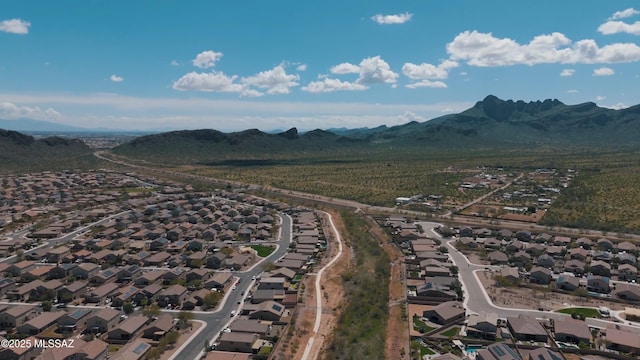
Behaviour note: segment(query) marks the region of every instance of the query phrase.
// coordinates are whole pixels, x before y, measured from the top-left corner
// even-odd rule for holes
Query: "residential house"
[[[625,353],[629,353],[636,356],[640,355],[640,335],[634,332],[619,329],[615,328],[606,328],[606,343],[608,348],[614,350],[619,351]]]
[[[542,244],[535,243],[532,243],[528,244],[525,250],[528,253],[535,257],[542,255],[546,250],[546,246]]]
[[[133,339],[142,329],[147,323],[149,319],[145,316],[131,316],[116,326],[112,330],[108,331],[107,341],[111,343],[126,343]]]
[[[222,289],[231,281],[232,277],[231,272],[215,272],[212,277],[208,279],[204,282],[203,287],[210,289]]]
[[[71,263],[64,263],[56,266],[50,269],[47,275],[48,280],[49,279],[63,279],[71,275],[72,275],[72,273],[73,269],[77,267],[77,264]]]
[[[115,295],[119,287],[117,283],[111,283],[107,283],[85,293],[85,301],[89,303],[101,303]]]
[[[489,261],[493,264],[506,264],[508,261],[508,256],[502,252],[500,251],[494,251],[488,254]]]
[[[555,236],[553,240],[553,245],[565,247],[566,248],[571,242],[571,238],[566,236]]]
[[[254,345],[259,342],[259,338],[258,334],[253,333],[235,332],[223,332],[219,338],[218,341],[217,349],[222,351],[235,352],[249,353],[250,354],[257,350]]]
[[[264,301],[258,305],[257,309],[249,314],[249,319],[256,319],[268,321],[279,322],[283,319],[281,318],[288,316],[289,312],[285,309],[284,305],[281,304],[274,301]]]
[[[523,230],[516,232],[515,237],[519,240],[525,242],[531,242],[532,238],[532,235],[530,231],[526,230]]]
[[[266,323],[255,320],[243,319],[237,319],[228,327],[233,332],[237,332],[258,334],[262,338],[266,338],[270,330],[270,324]]]
[[[536,264],[541,267],[547,268],[551,268],[555,265],[555,261],[553,257],[548,254],[544,254],[539,256],[536,260]]]
[[[618,266],[618,277],[620,281],[631,281],[635,282],[637,280],[638,270],[634,265],[628,264],[623,264]]]
[[[518,268],[514,267],[503,267],[500,269],[501,275],[502,277],[507,280],[511,282],[515,283],[520,281],[520,277],[519,273]]]
[[[161,339],[162,337],[173,329],[175,325],[175,322],[173,318],[170,314],[162,314],[157,317],[157,319],[151,323],[148,327],[144,329],[142,337],[157,341]]]
[[[610,280],[608,277],[596,275],[589,275],[587,278],[587,290],[602,293],[609,293],[611,289],[610,288]]]
[[[82,281],[76,281],[72,283],[64,286],[58,290],[57,294],[57,298],[59,302],[64,303],[68,303],[73,301],[77,299],[83,298],[88,288],[86,282]]]
[[[497,327],[498,319],[498,315],[494,313],[487,313],[483,311],[478,314],[472,314],[467,321],[467,334],[470,336],[481,338],[489,340],[495,340],[496,336]]]
[[[40,357],[41,360],[77,360],[75,359],[84,360],[104,360],[108,359],[108,344],[99,339],[94,339],[88,342],[81,339],[74,339],[73,347],[58,347],[45,349],[42,353]]]
[[[591,344],[591,332],[587,324],[583,321],[567,317],[562,319],[556,319],[554,322],[554,336],[556,341],[578,344],[580,343]]]
[[[543,285],[548,285],[550,282],[552,278],[552,271],[547,268],[539,267],[541,266],[537,266],[533,268],[532,268],[530,272],[530,282],[535,283]]]
[[[58,327],[64,329],[68,329],[70,332],[76,330],[79,325],[85,325],[87,317],[93,312],[89,309],[83,308],[73,308],[60,317],[57,321]]]
[[[157,282],[163,277],[166,272],[165,270],[154,270],[143,273],[139,278],[134,280],[134,285],[137,287],[142,288]]]
[[[609,277],[611,273],[611,265],[603,261],[592,261],[590,265],[589,270],[592,274]]]
[[[286,280],[284,278],[280,277],[265,277],[260,280],[260,282],[258,285],[258,289],[263,290],[284,290],[285,288],[285,284]]]
[[[546,342],[548,338],[547,333],[540,323],[535,318],[525,315],[521,315],[517,317],[507,317],[507,325],[516,340],[527,341]]]
[[[4,329],[13,328],[17,326],[22,324],[33,311],[35,307],[24,305],[17,305],[4,310],[5,311],[0,312],[0,327]]]
[[[582,248],[571,248],[573,249],[569,249],[567,253],[569,258],[572,259],[576,259],[581,261],[585,261],[589,252],[586,249]]]
[[[589,250],[594,244],[592,240],[588,238],[584,237],[579,237],[581,238],[576,239],[576,245],[579,247]]]
[[[603,261],[608,263],[612,261],[613,257],[613,255],[611,252],[602,250],[597,250],[593,252],[592,257],[592,261],[598,260],[599,261]]]
[[[115,309],[109,308],[105,308],[100,310],[96,313],[88,317],[86,321],[86,325],[88,330],[92,333],[104,333],[110,330],[115,328],[119,321],[121,313],[120,311]]]
[[[585,269],[586,265],[585,263],[579,260],[567,260],[564,265],[564,269],[566,272],[570,272],[577,276],[581,276],[585,273]]]
[[[629,301],[640,302],[640,286],[635,284],[622,283],[618,283],[614,292],[612,295],[620,299]]]
[[[570,275],[563,275],[565,274],[561,275],[557,278],[556,283],[557,288],[562,290],[569,291],[574,291],[579,288],[579,279],[574,276]]]
[[[448,301],[435,306],[432,308],[423,312],[423,317],[429,319],[429,321],[442,325],[447,325],[452,324],[464,319],[465,315],[465,310],[460,302],[452,301]]]
[[[597,240],[596,243],[597,248],[601,249],[602,250],[611,251],[614,247],[614,246],[613,242],[605,238],[601,238]]]
[[[217,252],[212,255],[207,257],[205,261],[205,266],[208,268],[214,269],[218,269],[224,266],[224,262],[226,258],[225,254],[221,252]]]
[[[628,264],[635,265],[637,261],[636,257],[633,254],[625,252],[620,252],[614,256],[618,261],[619,264]]]
[[[636,244],[628,241],[624,241],[617,244],[617,246],[618,250],[622,252],[626,252],[634,254],[637,254],[638,250],[638,248]]]
[[[173,285],[162,291],[160,293],[157,297],[156,302],[157,300],[158,305],[162,306],[173,305],[178,305],[183,302],[186,298],[187,293],[187,289],[181,285],[177,284]]]
[[[16,278],[21,276],[21,274],[25,273],[34,268],[35,268],[35,261],[25,260],[19,262],[11,264],[5,271],[6,273],[10,274],[14,277],[16,277]]]
[[[66,246],[58,246],[60,247],[55,247],[51,249],[47,252],[46,258],[49,263],[57,263],[61,261],[62,257],[70,253],[70,249]]]
[[[144,266],[163,266],[164,263],[168,261],[171,256],[172,255],[168,253],[163,251],[151,255],[147,257],[143,260]]]
[[[97,275],[100,270],[100,266],[96,264],[92,263],[82,263],[78,265],[78,266],[71,270],[73,276],[78,279],[88,279],[92,278]]]
[[[477,360],[523,360],[521,356],[507,345],[503,342],[488,345],[487,348],[477,350],[476,357]]]
[[[37,316],[27,321],[21,325],[17,326],[17,333],[24,335],[36,335],[55,325],[56,325],[58,319],[66,313],[58,310],[57,312],[44,312]]]
[[[536,348],[529,351],[528,355],[527,360],[561,360],[564,358],[559,353],[548,348]]]

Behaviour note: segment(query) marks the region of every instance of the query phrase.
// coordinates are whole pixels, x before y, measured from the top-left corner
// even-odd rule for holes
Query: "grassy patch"
[[[252,247],[256,251],[258,256],[261,257],[266,257],[272,253],[275,249],[275,248],[270,246],[256,245],[251,245],[251,249]]]
[[[573,307],[575,308],[567,308],[558,310],[557,312],[572,315],[576,315],[581,316],[585,318],[590,317],[595,318],[599,318],[601,317],[599,311],[595,309],[587,308]]]
[[[453,327],[448,330],[444,332],[441,333],[441,335],[449,337],[452,337],[457,336],[460,329],[461,328],[455,327]]]
[[[413,322],[414,330],[424,333],[428,332],[436,328],[430,327],[426,324],[426,323],[422,321],[420,317],[414,314],[413,318]]]
[[[420,345],[420,352],[421,356],[428,355],[433,355],[436,353],[427,347]]]

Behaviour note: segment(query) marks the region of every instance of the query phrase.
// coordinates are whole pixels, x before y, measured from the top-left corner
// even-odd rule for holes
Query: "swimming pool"
[[[472,345],[468,345],[465,347],[465,351],[468,353],[473,353],[477,352],[478,349],[481,349],[485,346],[481,345],[477,345],[471,344]]]

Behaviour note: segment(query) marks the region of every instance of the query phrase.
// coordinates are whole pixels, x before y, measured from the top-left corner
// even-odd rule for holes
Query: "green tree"
[[[143,310],[143,315],[150,317],[156,316],[160,314],[160,307],[156,304],[152,304],[148,306],[146,306]]]
[[[205,309],[213,308],[217,306],[220,301],[222,297],[222,294],[216,291],[212,291],[206,295],[205,296],[203,300],[203,305]]]
[[[47,300],[46,300],[44,301],[43,301],[41,305],[42,305],[43,311],[47,312],[52,310],[52,305],[51,301]]]
[[[275,270],[276,267],[274,263],[272,262],[265,262],[261,267],[264,272],[269,272]]]
[[[194,317],[193,313],[192,313],[188,311],[182,311],[177,315],[178,321],[178,328],[184,328]]]
[[[128,302],[123,305],[123,309],[124,313],[128,315],[134,312],[134,307],[132,303],[130,302]]]

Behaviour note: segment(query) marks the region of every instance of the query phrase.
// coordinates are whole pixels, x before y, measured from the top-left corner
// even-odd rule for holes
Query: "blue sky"
[[[126,129],[184,129],[211,128],[227,131],[255,128],[264,129],[355,127],[402,124],[412,120],[423,121],[468,108],[487,95],[526,101],[556,98],[570,105],[592,100],[601,106],[620,108],[640,103],[640,0],[593,1],[502,1],[451,0],[379,1],[362,0],[288,1],[63,1],[3,0],[0,4],[0,119],[30,118],[92,128],[100,127]]]

